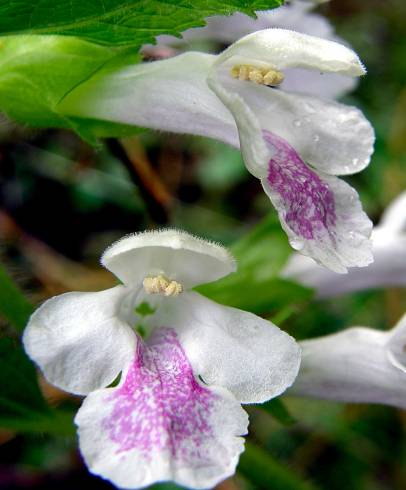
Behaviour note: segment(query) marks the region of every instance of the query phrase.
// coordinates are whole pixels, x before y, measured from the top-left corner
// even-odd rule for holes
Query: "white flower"
[[[190,290],[196,285],[218,279],[236,270],[234,260],[224,248],[178,231],[166,231],[142,233],[126,237],[108,248],[102,258],[102,264],[117,276],[124,284],[102,292],[71,292],[49,299],[32,315],[23,337],[26,352],[38,364],[49,381],[64,390],[87,396],[76,417],[81,451],[90,471],[110,480],[121,488],[138,488],[163,480],[172,480],[191,488],[210,488],[233,473],[244,446],[243,435],[247,432],[248,418],[240,403],[262,402],[283,392],[296,377],[300,361],[300,349],[294,340],[275,326],[252,314],[217,304]],[[119,386],[107,388],[120,374]]]
[[[168,35],[160,35],[156,37],[157,45],[145,45],[142,51],[150,56],[162,57],[173,56],[177,52],[172,48],[187,49],[202,41],[216,41],[220,43],[230,44],[251,33],[268,28],[282,28],[346,44],[344,40],[336,35],[330,22],[324,16],[310,11],[316,6],[314,2],[296,0],[274,9],[265,11],[256,11],[256,18],[237,12],[230,16],[213,16],[206,19],[206,26],[188,29],[182,33],[182,38]],[[329,83],[325,83],[325,75],[317,71],[311,71],[301,68],[288,68],[289,77],[281,84],[281,89],[331,98],[338,98],[353,89],[356,84],[356,79],[339,74],[330,74]]]
[[[364,266],[372,261],[370,239],[371,223],[363,212],[356,191],[335,176],[357,172],[368,166],[374,139],[372,127],[358,109],[317,97],[289,92],[265,85],[279,84],[283,77],[288,81],[290,68],[323,71],[326,85],[330,75],[339,73],[351,77],[361,75],[366,71],[353,50],[334,42],[280,29],[267,29],[244,37],[219,55],[190,52],[165,60],[135,65],[96,74],[70,93],[57,109],[68,115],[132,124],[150,128],[209,136],[241,148],[247,169],[262,182],[264,189],[278,211],[280,219],[293,247],[337,272],[346,272],[347,267]]]
[[[308,287],[315,289],[318,298],[326,298],[361,290],[398,286],[406,286],[406,192],[404,192],[386,210],[378,226],[373,229],[372,236],[374,262],[367,267],[360,269],[353,269],[345,276],[335,274],[320,266],[311,259],[296,253],[292,255],[283,271],[282,276],[296,281]]]
[[[288,394],[347,402],[364,403],[377,403],[406,408],[406,314],[391,331],[384,332],[363,327],[353,327],[333,335],[300,342],[302,349],[302,362],[299,374]]]

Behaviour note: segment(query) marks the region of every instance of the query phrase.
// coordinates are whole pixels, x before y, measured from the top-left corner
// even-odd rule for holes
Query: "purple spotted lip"
[[[219,397],[199,384],[195,377],[191,366],[178,340],[175,330],[168,328],[158,328],[147,342],[139,341],[136,356],[127,374],[123,385],[105,399],[114,402],[111,414],[103,420],[103,426],[108,432],[110,439],[117,444],[117,453],[136,449],[148,460],[155,451],[168,450],[173,458],[191,462],[197,459],[201,464],[205,459],[204,444],[213,434],[209,421],[212,408]]]
[[[333,193],[327,184],[323,182],[319,176],[305,164],[298,154],[285,140],[270,132],[264,130],[263,135],[267,144],[271,146],[274,154],[269,163],[267,181],[272,191],[278,194],[283,204],[282,217],[295,234],[303,238],[309,240],[320,238],[323,233],[327,232],[334,239],[334,230],[337,220],[335,206],[335,201]]]

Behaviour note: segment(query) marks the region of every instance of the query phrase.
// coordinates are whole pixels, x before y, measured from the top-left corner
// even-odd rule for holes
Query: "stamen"
[[[183,292],[183,286],[176,281],[168,279],[162,275],[151,277],[146,277],[143,281],[143,286],[145,291],[149,294],[162,294],[166,296],[176,296]]]
[[[252,65],[235,65],[231,70],[231,75],[235,78],[241,80],[246,80],[251,81],[255,83],[270,86],[276,86],[282,83],[284,79],[283,73],[273,68],[267,67],[256,67]]]

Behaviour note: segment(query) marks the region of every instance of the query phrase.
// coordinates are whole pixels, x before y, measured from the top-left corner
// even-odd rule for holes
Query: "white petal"
[[[403,192],[391,203],[385,211],[382,217],[380,222],[380,226],[385,228],[385,230],[395,232],[406,232],[406,192]]]
[[[107,73],[101,72],[79,86],[60,102],[58,109],[67,115],[104,120],[175,132],[201,135],[218,139],[238,148],[239,140],[236,121],[239,128],[243,151],[248,168],[254,175],[259,176],[255,167],[263,165],[264,157],[259,127],[273,131],[286,138],[307,161],[329,173],[344,174],[359,171],[367,165],[372,150],[373,132],[369,124],[357,109],[301,95],[287,94],[248,82],[235,81],[230,75],[228,67],[224,67],[223,88],[219,87],[219,80],[210,80],[210,85],[218,97],[209,89],[206,79],[217,56],[200,53],[187,53],[167,60],[135,65]],[[250,146],[254,146],[252,156],[248,154]],[[289,72],[285,82],[289,83]],[[232,111],[235,119],[226,108]]]
[[[51,298],[33,313],[25,330],[23,338],[24,347],[30,358],[38,364],[48,381],[62,389],[77,394],[86,394],[96,389],[109,385],[134,355],[136,337],[127,324],[120,319],[119,314],[120,304],[128,293],[126,288],[120,286],[100,292],[72,292]]]
[[[366,403],[381,403],[406,408],[406,379],[404,370],[393,364],[388,354],[387,342],[390,337],[390,332],[382,332],[362,327],[354,327],[333,335],[300,342],[303,351],[301,368],[298,376],[288,394],[347,402]],[[402,346],[406,341],[406,335],[402,333],[402,340]]]
[[[386,349],[388,357],[393,366],[397,367],[401,371],[406,374],[406,315],[404,315],[399,321],[397,325],[391,331],[386,345]]]
[[[370,234],[372,229],[372,224],[362,209],[357,193],[345,182],[333,176],[319,174],[305,165],[293,148],[288,145],[284,140],[269,132],[264,132],[264,137],[269,144],[273,146],[275,153],[269,162],[268,175],[262,182],[264,188],[278,212],[281,223],[288,236],[292,247],[336,272],[346,272],[348,267],[365,266],[372,262]]]
[[[242,96],[235,90],[231,90],[220,81],[215,72],[208,78],[207,83],[213,91],[230,111],[233,114],[238,130],[241,152],[247,169],[256,177],[261,178],[264,173],[264,162],[269,162],[270,152],[265,143],[262,136],[262,132],[259,120],[255,113],[251,109]],[[260,87],[249,82],[242,82],[238,81],[236,88],[238,88],[245,83],[250,84],[249,90],[254,94],[256,90]],[[231,80],[230,73],[226,75]]]
[[[330,74],[313,71],[301,68],[290,68],[284,71],[285,79],[281,84],[280,89],[287,92],[293,92],[312,95],[323,98],[336,99],[355,89],[358,83],[358,79],[334,73]]]
[[[231,44],[240,38],[253,32],[272,27],[287,29],[334,41],[345,44],[343,40],[335,35],[331,24],[326,18],[318,14],[308,12],[312,7],[311,3],[300,1],[267,11],[258,11],[256,19],[238,12],[230,16],[214,16],[206,18],[206,27],[192,28],[182,32],[182,39],[171,36],[163,35],[157,37],[158,46],[148,45],[148,50],[152,50],[158,53],[163,50],[163,45],[190,48],[190,43],[201,40],[214,41]],[[318,71],[299,68],[289,68],[284,72],[285,80],[280,86],[284,90],[304,93],[331,98],[338,98],[354,88],[358,82],[354,79],[340,74],[322,73]]]
[[[290,93],[249,82],[232,79],[228,73],[221,73],[216,84],[222,83],[222,93],[211,83],[212,87],[235,116],[239,130],[242,150],[248,144],[261,144],[252,139],[261,139],[261,132],[248,131],[253,124],[252,119],[256,120],[256,126],[274,133],[288,141],[306,162],[326,173],[337,175],[353,174],[362,170],[369,164],[375,138],[372,126],[365,118],[358,108],[307,95]],[[254,160],[245,160],[248,169],[260,178],[262,164],[262,177],[266,171],[266,161]],[[230,98],[240,96],[241,105],[246,105],[245,109],[231,105],[224,96],[224,91]],[[245,116],[248,110],[251,117]]]
[[[365,74],[365,69],[355,52],[343,45],[332,41],[284,29],[272,28],[250,34],[239,40],[218,56],[217,65],[230,61],[232,57],[237,57],[244,62],[251,64],[258,62],[266,63],[280,70],[295,67],[313,69],[318,71],[339,73],[351,76],[359,76]]]
[[[239,456],[245,445],[241,436],[247,432],[248,416],[231,394],[222,388],[203,386],[196,380],[188,360],[173,330],[166,328],[156,331],[146,345],[140,342],[138,354],[122,379],[119,387],[91,393],[84,402],[76,417],[75,421],[79,428],[80,449],[90,470],[94,473],[108,479],[120,488],[138,488],[163,480],[172,480],[189,488],[208,488],[234,473]]]
[[[127,236],[116,242],[105,251],[101,259],[102,264],[126,284],[141,284],[145,277],[163,274],[169,279],[179,281],[184,288],[190,288],[196,285],[216,280],[236,270],[235,260],[225,248],[215,243],[204,240],[179,230],[169,229],[168,230],[150,231]]]
[[[364,403],[379,403],[406,408],[406,380],[404,360],[404,353],[400,353],[395,346],[400,343],[402,347],[406,343],[405,322],[404,317],[396,328],[391,332],[383,332],[363,327],[353,327],[333,335],[300,342],[303,351],[301,368],[297,379],[288,394],[347,402]]]
[[[196,293],[185,293],[175,298],[162,302],[158,311],[150,320],[154,326],[169,326],[176,329],[181,343],[194,370],[209,385],[222,386],[228,389],[241,403],[260,403],[280,394],[295,380],[300,362],[300,351],[296,342],[287,334],[271,323],[253,314],[218,304]]]
[[[406,242],[406,194],[403,193],[386,209],[377,227],[372,230],[372,251],[375,261],[367,267],[360,269],[351,269],[346,276],[336,274],[320,266],[311,259],[299,254],[293,254],[282,272],[282,276],[296,281],[308,287],[315,289],[317,297],[326,298],[348,293],[354,291],[406,285],[406,262],[405,258]]]
[[[285,5],[281,7],[267,11],[256,11],[257,18],[238,12],[228,16],[211,16],[205,19],[207,26],[188,29],[182,33],[182,40],[173,36],[158,36],[157,40],[159,44],[178,44],[183,41],[209,40],[230,44],[251,33],[271,27],[279,27],[309,34],[320,37],[329,37],[332,33],[331,24],[324,18],[320,15],[307,13],[311,9],[311,5],[304,2],[297,2],[290,5]]]
[[[133,65],[107,73],[101,72],[82,84],[64,98],[57,109],[68,115],[103,120],[180,133],[195,134],[215,138],[237,147],[239,146],[238,134],[233,117],[208,87],[206,81],[208,73],[216,57],[212,55],[190,52],[170,59]]]
[[[229,16],[220,15],[207,17],[205,20],[207,26],[188,29],[182,32],[182,38],[168,35],[160,35],[156,38],[158,45],[163,44],[172,46],[176,46],[199,40],[214,41],[231,44],[244,36],[257,31],[277,27],[296,31],[323,38],[335,39],[332,27],[328,20],[321,15],[308,12],[313,6],[309,3],[300,1],[291,4],[287,4],[281,7],[266,11],[256,11],[256,18],[237,12]]]
[[[366,267],[350,269],[347,275],[339,275],[319,265],[311,259],[300,254],[293,254],[283,271],[281,276],[294,280],[307,287],[315,289],[317,298],[329,298],[356,291],[389,287],[406,286],[406,262],[405,258],[406,242],[406,233],[397,235],[388,231],[383,226],[373,230],[372,237],[372,253],[375,261]]]

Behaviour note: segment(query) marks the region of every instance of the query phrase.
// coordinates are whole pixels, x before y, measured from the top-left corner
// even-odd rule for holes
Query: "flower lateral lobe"
[[[114,481],[117,485],[129,488],[145,486],[153,482],[168,479],[197,488],[203,488],[211,486],[232,473],[239,455],[243,449],[243,440],[240,436],[247,432],[248,417],[228,390],[204,386],[198,382],[174,329],[164,327],[155,331],[147,343],[139,343],[137,354],[119,387],[111,390],[101,390],[90,395],[79,411],[76,420],[79,430],[81,449],[91,471]],[[102,434],[103,446],[95,449],[95,434]],[[130,467],[128,474],[124,469]]]

